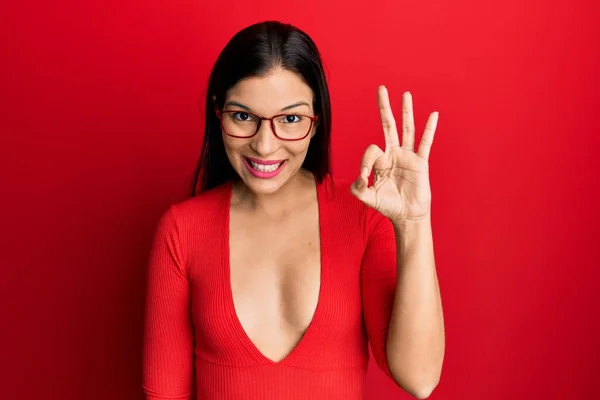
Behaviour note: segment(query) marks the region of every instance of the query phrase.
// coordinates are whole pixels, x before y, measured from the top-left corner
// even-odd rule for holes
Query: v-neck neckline
[[[297,344],[292,348],[290,352],[279,361],[275,361],[266,356],[249,337],[242,324],[236,312],[231,281],[231,261],[230,230],[231,202],[233,191],[233,182],[228,182],[224,192],[224,200],[223,213],[221,217],[222,237],[222,283],[224,287],[224,304],[226,312],[230,316],[235,335],[239,340],[239,345],[246,349],[258,364],[279,365],[284,365],[292,363],[301,357],[302,353],[311,348],[313,338],[318,337],[324,308],[324,304],[327,300],[328,276],[327,270],[328,266],[324,251],[324,238],[327,233],[325,219],[327,214],[325,210],[325,193],[324,182],[318,182],[315,178],[318,214],[320,250],[320,285],[317,304],[311,320],[306,330]]]

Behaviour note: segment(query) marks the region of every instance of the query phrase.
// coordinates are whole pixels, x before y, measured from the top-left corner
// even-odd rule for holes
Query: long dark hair
[[[192,179],[191,196],[195,196],[199,191],[206,191],[231,180],[238,180],[239,177],[231,165],[225,151],[219,119],[214,109],[223,107],[227,91],[244,78],[263,75],[278,66],[298,74],[313,91],[313,108],[319,116],[316,132],[311,141],[302,167],[313,173],[319,183],[330,171],[330,143],[331,121],[330,99],[325,75],[320,54],[313,40],[303,31],[292,25],[275,21],[266,21],[248,26],[234,35],[221,52],[213,68],[209,79],[205,103],[205,126],[204,139],[200,156]]]

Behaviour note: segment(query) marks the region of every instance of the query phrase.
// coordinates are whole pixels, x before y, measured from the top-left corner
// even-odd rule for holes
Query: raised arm
[[[440,377],[444,351],[444,331],[442,310],[433,254],[430,223],[425,221],[406,226],[396,226],[383,216],[371,213],[369,234],[367,246],[363,259],[361,279],[364,316],[367,332],[374,357],[379,367],[401,387],[415,397],[420,399],[428,397],[437,384]]]
[[[190,400],[192,395],[193,377],[193,332],[190,307],[190,290],[186,267],[185,255],[181,247],[174,207],[171,207],[160,219],[154,238],[149,260],[148,271],[143,353],[143,389],[147,400],[181,399]]]
[[[396,290],[396,252],[394,230],[388,219],[373,212],[368,211],[366,224],[367,230],[367,244],[361,267],[361,286],[364,320],[372,352],[376,362],[383,372],[394,379],[389,369],[386,351],[391,318]]]
[[[369,146],[363,155],[360,174],[352,186],[352,193],[372,210],[367,224],[369,239],[363,262],[363,285],[365,318],[374,353],[380,365],[403,388],[417,398],[426,398],[436,387],[440,378],[445,349],[445,340],[443,314],[434,256],[431,220],[431,191],[429,179],[429,157],[438,120],[438,112],[430,114],[417,152],[414,151],[415,133],[411,93],[405,92],[403,96],[402,119],[402,146],[400,142],[386,87],[382,86],[378,89],[378,102],[386,146],[385,151],[375,145]],[[373,172],[374,184],[368,187],[368,178]]]

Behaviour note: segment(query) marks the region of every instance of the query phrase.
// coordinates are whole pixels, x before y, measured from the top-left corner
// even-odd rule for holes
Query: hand
[[[400,147],[398,134],[395,121],[391,109],[387,89],[381,85],[378,90],[378,102],[385,139],[385,152],[373,144],[369,146],[363,155],[360,174],[351,187],[352,193],[362,202],[378,211],[395,223],[399,224],[424,220],[430,216],[431,194],[429,179],[429,166],[428,161],[438,119],[438,112],[430,113],[417,153],[414,152],[415,132],[412,102],[412,97],[409,92],[405,92],[402,99],[402,146]],[[374,172],[374,184],[368,188],[368,177]]]

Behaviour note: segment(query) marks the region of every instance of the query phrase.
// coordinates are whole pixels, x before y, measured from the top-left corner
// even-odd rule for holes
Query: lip
[[[257,178],[263,179],[267,179],[272,178],[278,175],[283,169],[286,164],[284,160],[278,161],[274,161],[268,160],[270,161],[256,160],[251,158],[243,157],[244,163],[246,167],[250,174]],[[266,165],[270,165],[280,163],[282,164],[274,171],[270,172],[265,172],[256,170],[250,165],[249,160],[250,160],[259,164]]]

